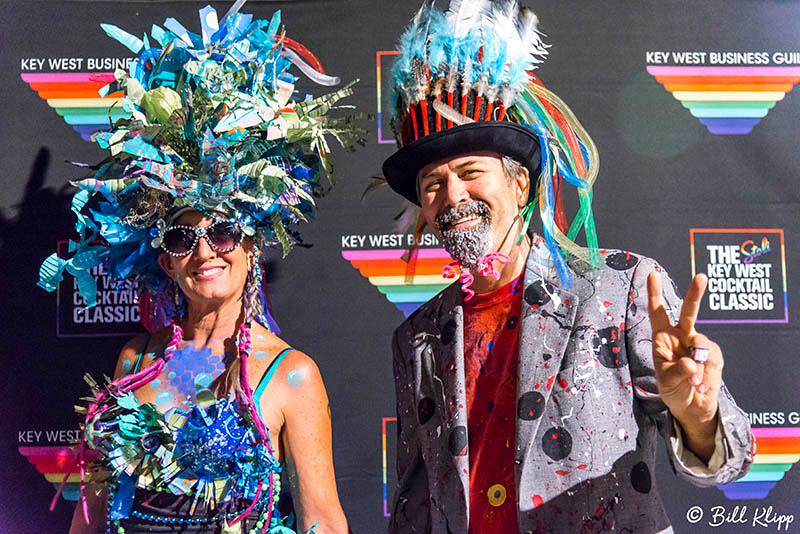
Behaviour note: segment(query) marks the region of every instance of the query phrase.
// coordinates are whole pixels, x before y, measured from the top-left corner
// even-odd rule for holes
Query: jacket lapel
[[[554,388],[560,387],[555,382],[561,367],[565,351],[576,316],[579,298],[573,293],[563,288],[556,272],[550,255],[541,237],[534,234],[532,248],[528,258],[524,275],[524,289],[521,316],[517,395],[516,446],[516,476],[518,495],[523,494],[520,487],[522,466],[528,465],[528,456],[541,446],[536,442],[537,432]]]
[[[418,333],[415,342],[419,365],[416,370],[415,380],[422,393],[429,390],[439,407],[436,422],[432,421],[420,429],[420,441],[424,458],[428,468],[429,485],[431,493],[431,506],[447,519],[443,532],[466,532],[468,523],[469,483],[469,459],[467,427],[466,398],[465,394],[463,301],[460,284],[456,283],[446,289],[425,306],[430,306],[428,311],[417,318],[414,331]]]

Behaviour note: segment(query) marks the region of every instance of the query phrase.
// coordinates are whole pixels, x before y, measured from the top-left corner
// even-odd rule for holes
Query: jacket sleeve
[[[393,338],[393,367],[396,395],[397,425],[396,462],[397,474],[397,484],[392,502],[391,515],[388,532],[392,534],[417,533],[425,533],[430,531],[430,505],[428,479],[417,436],[417,418],[415,402],[413,366],[411,360],[411,335],[408,328],[403,325],[395,331]]]
[[[746,414],[739,408],[723,382],[718,397],[721,438],[717,444],[722,447],[722,462],[717,470],[702,472],[691,467],[689,459],[693,454],[679,445],[680,439],[676,431],[676,422],[659,396],[655,376],[652,353],[652,335],[648,311],[647,278],[651,271],[658,270],[662,275],[662,289],[666,310],[673,324],[677,322],[682,302],[676,285],[656,261],[643,257],[636,267],[632,277],[626,313],[627,337],[627,347],[630,361],[634,393],[637,402],[657,425],[659,432],[666,441],[667,456],[674,471],[678,476],[697,486],[705,487],[732,482],[746,474],[753,460],[754,442]],[[679,450],[685,451],[682,455],[677,454]]]

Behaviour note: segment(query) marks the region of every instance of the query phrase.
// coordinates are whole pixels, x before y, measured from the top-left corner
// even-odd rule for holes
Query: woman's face
[[[252,241],[246,237],[241,245],[228,252],[220,252],[213,249],[204,237],[199,237],[192,253],[182,256],[172,256],[163,252],[158,259],[160,265],[167,275],[175,281],[191,303],[203,301],[218,301],[222,302],[241,298],[247,276],[253,261]],[[189,211],[182,215],[171,224],[204,227],[211,225],[215,221],[198,211]]]

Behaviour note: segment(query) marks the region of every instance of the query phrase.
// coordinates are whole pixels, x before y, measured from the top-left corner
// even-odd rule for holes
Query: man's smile
[[[462,218],[455,220],[450,223],[450,229],[458,230],[462,230],[471,229],[477,227],[481,223],[482,219],[479,215],[469,215]]]

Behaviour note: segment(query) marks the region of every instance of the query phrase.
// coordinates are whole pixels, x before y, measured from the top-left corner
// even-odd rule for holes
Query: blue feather
[[[413,48],[412,52],[416,58],[425,58],[427,55],[427,50],[429,29],[433,14],[438,11],[433,7],[434,0],[426,0],[416,15],[412,25],[415,26],[415,34],[413,38]]]
[[[413,26],[409,26],[401,35],[399,40],[398,47],[400,53],[397,57],[391,69],[391,74],[394,82],[394,86],[402,93],[407,101],[409,100],[409,95],[411,88],[411,67],[413,54],[412,49],[413,38],[416,30]]]
[[[437,10],[431,10],[428,33],[428,58],[432,72],[436,71],[440,77],[447,72],[448,56],[452,49],[452,39],[449,34],[444,15]]]

